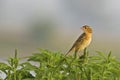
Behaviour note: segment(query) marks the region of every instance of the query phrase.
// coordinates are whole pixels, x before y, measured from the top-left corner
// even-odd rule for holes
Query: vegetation
[[[96,55],[92,56],[90,56],[89,57],[88,52],[85,48],[84,54],[81,57],[77,58],[73,56],[65,56],[59,52],[52,52],[47,50],[39,49],[39,52],[37,53],[35,53],[31,56],[26,59],[28,60],[22,63],[21,62],[20,63],[21,59],[17,57],[17,50],[15,50],[15,55],[13,58],[9,58],[7,64],[2,62],[0,62],[0,68],[1,72],[5,74],[6,76],[6,78],[4,80],[120,80],[120,61],[119,61],[113,56],[111,56],[111,52],[110,52],[107,54],[100,52],[96,52]],[[3,80],[2,78],[0,79]]]

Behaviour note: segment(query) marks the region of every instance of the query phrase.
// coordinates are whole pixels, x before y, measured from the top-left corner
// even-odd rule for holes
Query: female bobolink
[[[83,50],[90,44],[92,36],[92,28],[89,27],[91,26],[85,25],[84,26],[80,28],[84,31],[81,35],[75,42],[72,47],[66,54],[66,55],[72,51],[73,49],[75,51],[75,55],[78,51],[82,51]]]

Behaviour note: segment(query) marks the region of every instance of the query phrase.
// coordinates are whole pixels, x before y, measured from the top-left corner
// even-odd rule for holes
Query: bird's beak
[[[80,29],[83,30],[84,30],[82,26]]]

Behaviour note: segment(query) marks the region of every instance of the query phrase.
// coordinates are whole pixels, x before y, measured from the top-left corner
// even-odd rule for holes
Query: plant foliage
[[[52,52],[47,50],[41,49],[40,48],[38,53],[34,53],[32,56],[28,57],[27,61],[21,63],[18,61],[22,60],[17,57],[17,50],[15,50],[15,55],[13,58],[9,58],[8,63],[8,64],[1,62],[0,65],[0,71],[6,75],[6,77],[4,80],[120,80],[120,61],[119,61],[113,56],[111,56],[111,52],[110,52],[107,54],[106,54],[102,52],[97,51],[95,56],[89,56],[88,53],[89,53],[86,49],[81,57],[67,56],[63,56],[65,55],[59,52]],[[3,80],[2,78],[0,79]]]

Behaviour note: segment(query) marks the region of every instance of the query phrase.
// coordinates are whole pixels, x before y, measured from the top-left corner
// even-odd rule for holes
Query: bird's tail
[[[69,54],[73,49],[72,47],[65,55],[65,56]]]

